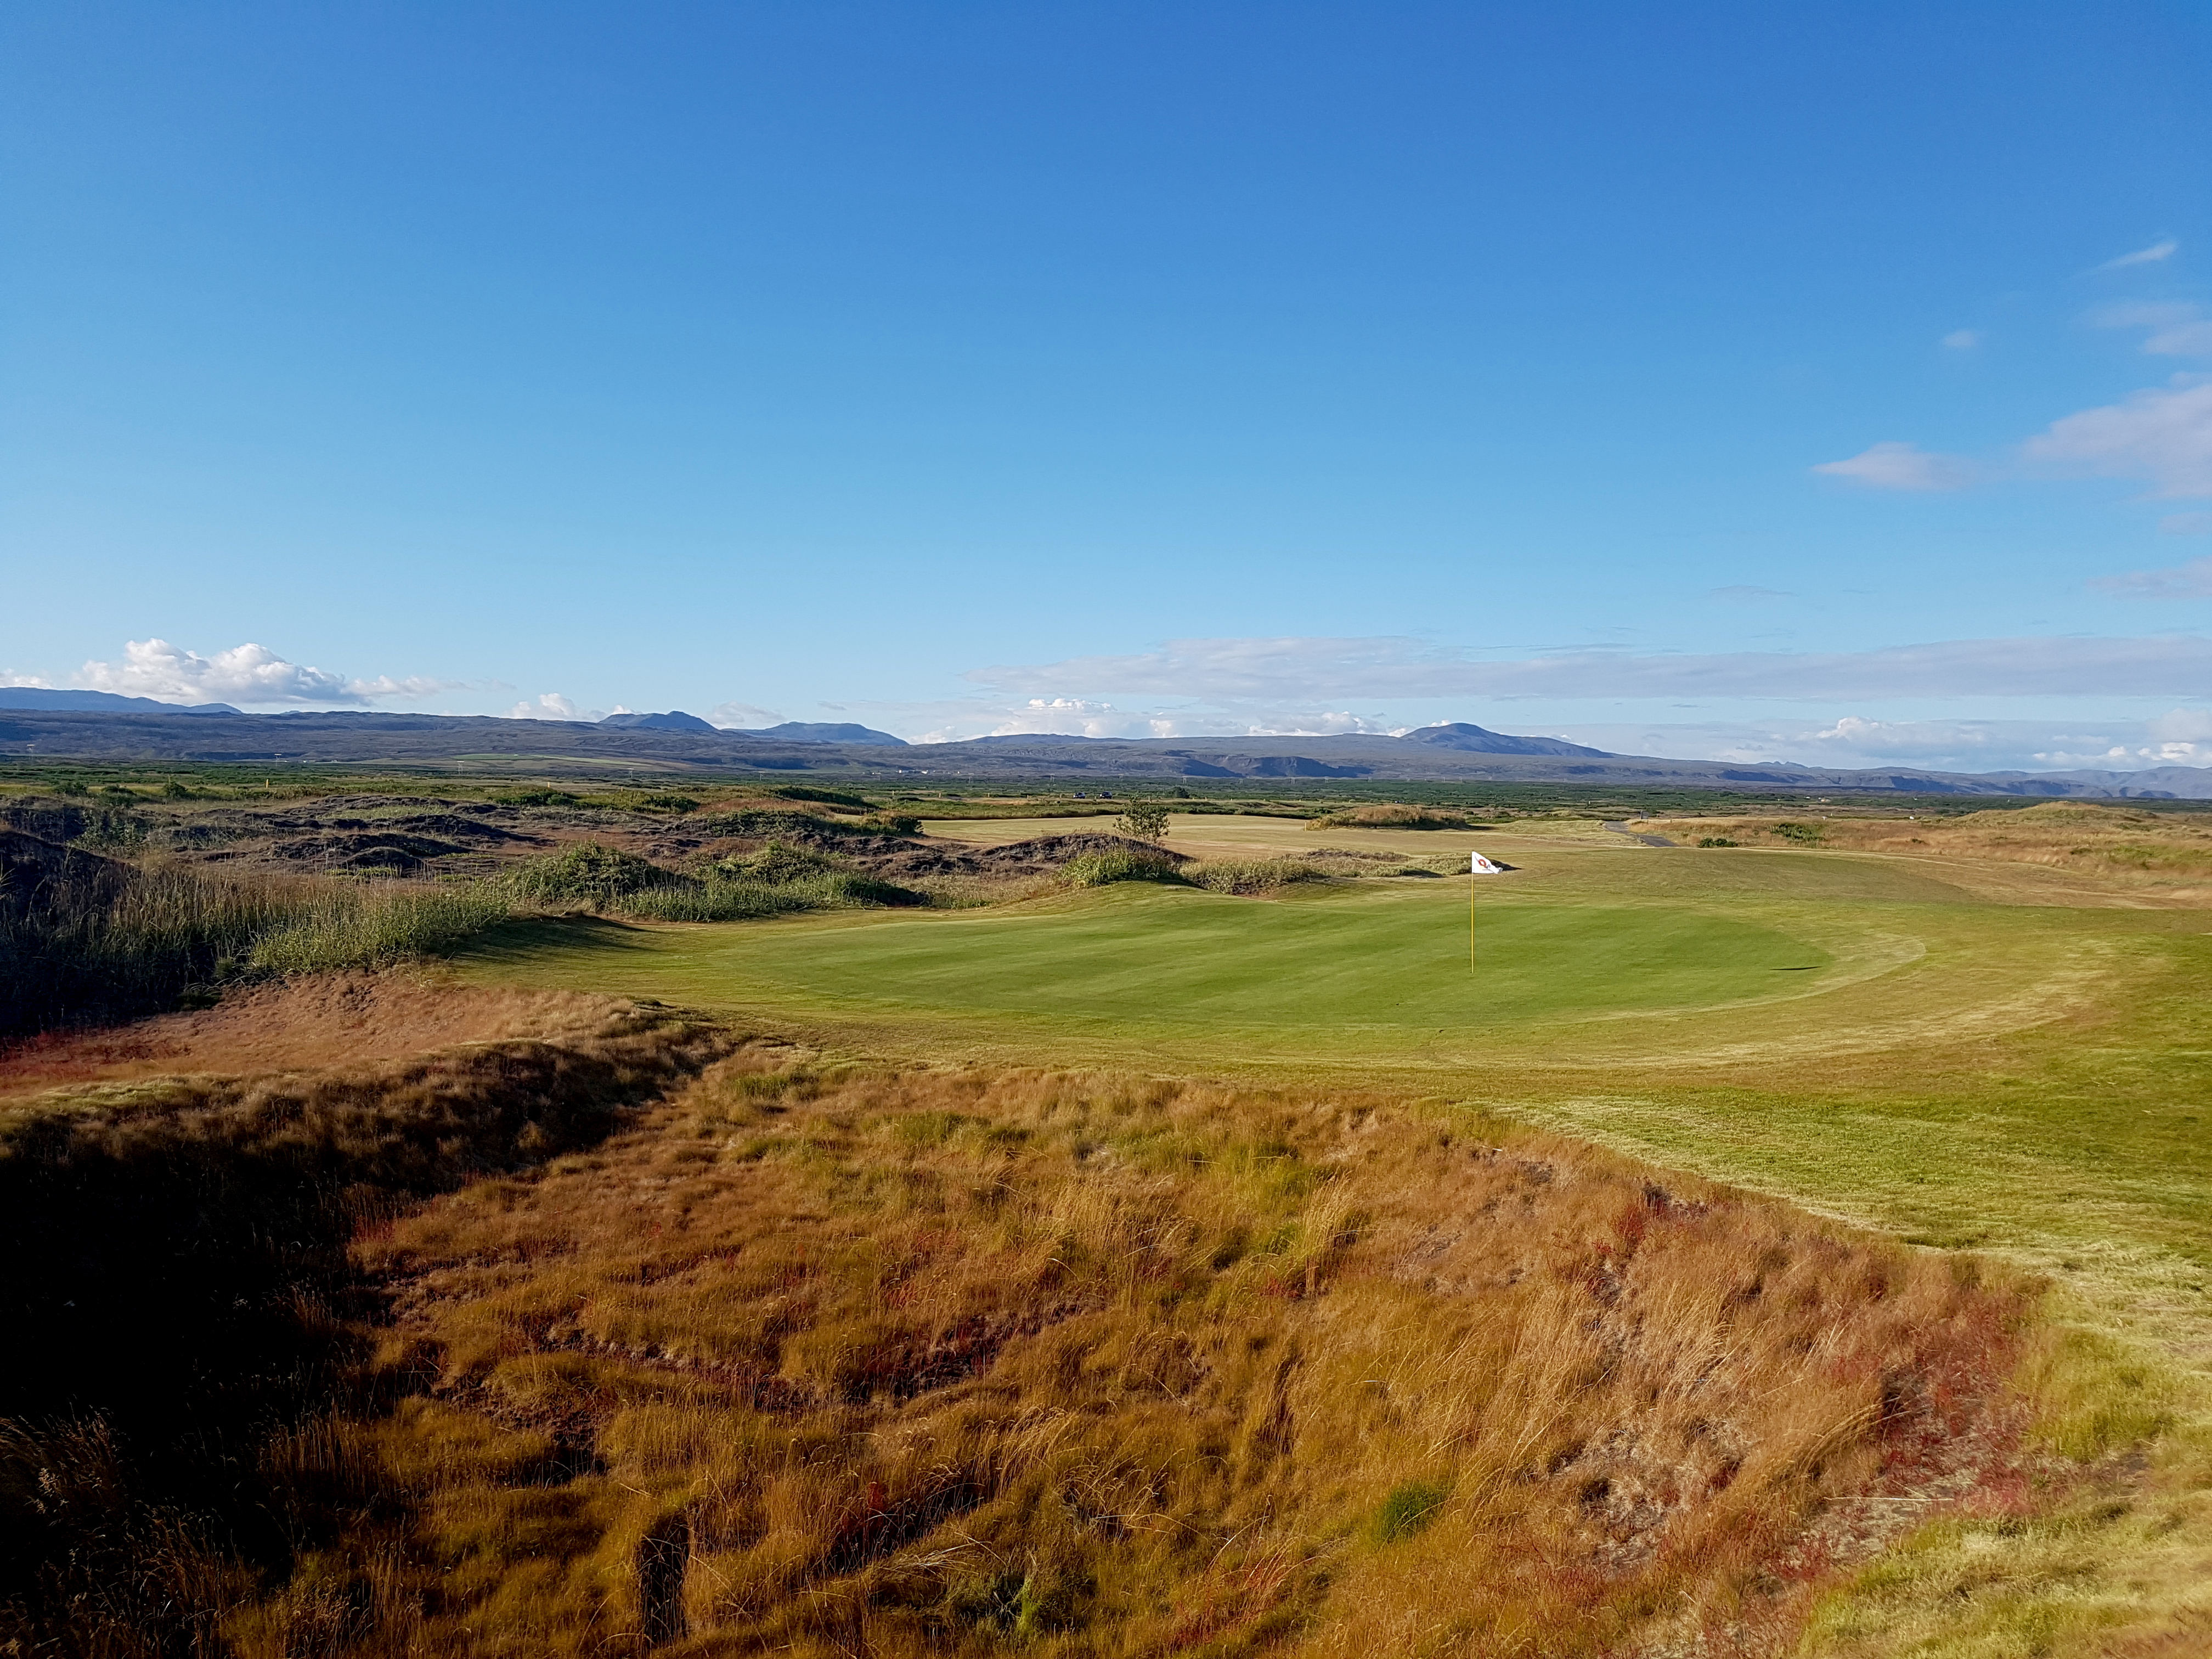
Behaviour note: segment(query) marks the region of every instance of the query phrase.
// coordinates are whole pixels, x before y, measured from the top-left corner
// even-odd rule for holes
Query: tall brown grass
[[[46,1026],[112,1019],[170,1007],[185,991],[243,978],[382,965],[404,957],[443,951],[507,916],[507,900],[489,889],[385,880],[364,881],[210,869],[156,856],[133,862],[52,843],[17,832],[0,831],[0,1036]]]
[[[0,1652],[130,1656],[228,1652],[220,1624],[257,1596],[267,1574],[284,1580],[320,1537],[351,1524],[339,1510],[299,1504],[264,1451],[341,1409],[374,1413],[358,1272],[346,1253],[356,1228],[427,1195],[596,1144],[635,1106],[727,1047],[723,1037],[667,1014],[596,999],[567,998],[517,1010],[534,1032],[420,1057],[251,1079],[177,1078],[113,1095],[50,1097],[0,1114],[0,1255],[12,1264],[0,1300],[14,1362],[0,1369]]]
[[[2212,882],[2212,817],[2073,802],[2052,802],[2026,808],[1991,809],[1941,818],[1808,816],[1802,803],[1788,814],[1654,820],[1646,825],[1690,840],[1713,838],[1743,846],[1804,846],[2039,866],[2122,889],[2203,889]]]
[[[1607,1653],[1635,1641],[1759,1647],[1785,1630],[1854,1534],[1832,1523],[1965,1468],[2004,1420],[1996,1401],[2030,1297],[1977,1264],[1856,1238],[1779,1205],[1650,1172],[1585,1148],[1401,1102],[1077,1075],[817,1069],[751,1050],[719,1065],[635,1132],[362,1227],[354,1258],[388,1301],[369,1370],[391,1408],[306,1423],[269,1444],[263,1463],[291,1528],[317,1540],[276,1593],[232,1611],[226,1629],[240,1655],[738,1653]]]

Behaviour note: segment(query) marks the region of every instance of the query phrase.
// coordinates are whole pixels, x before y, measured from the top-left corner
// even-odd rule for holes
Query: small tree
[[[1159,801],[1138,799],[1128,802],[1117,823],[1117,828],[1123,835],[1137,840],[1155,842],[1164,839],[1168,830],[1168,808]]]

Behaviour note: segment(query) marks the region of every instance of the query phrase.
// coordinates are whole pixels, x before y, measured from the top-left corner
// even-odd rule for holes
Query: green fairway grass
[[[1364,890],[1310,890],[1276,902],[1131,883],[1054,906],[952,915],[880,914],[755,929],[654,930],[608,955],[598,942],[536,951],[540,968],[580,982],[612,969],[623,981],[691,1002],[783,1000],[858,1013],[1042,1017],[1109,1026],[1291,1028],[1313,1041],[1332,1032],[1410,1033],[1733,1003],[1809,991],[1835,959],[1818,945],[1770,927],[1689,907],[1492,902],[1480,915],[1476,963],[1470,965],[1468,913],[1457,894],[1389,890],[1378,883]]]

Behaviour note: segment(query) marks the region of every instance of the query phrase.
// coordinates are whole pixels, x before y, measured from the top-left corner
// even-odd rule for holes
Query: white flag
[[[1502,873],[1500,867],[1478,851],[1471,854],[1471,864],[1470,870],[1472,874],[1489,874]]]

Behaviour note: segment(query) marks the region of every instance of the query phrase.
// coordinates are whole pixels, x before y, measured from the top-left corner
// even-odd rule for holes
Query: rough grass
[[[1080,888],[1099,887],[1123,882],[1181,883],[1185,879],[1177,860],[1171,855],[1134,848],[1079,854],[1061,867],[1060,878],[1069,885]]]
[[[1648,826],[1711,847],[1810,846],[1940,860],[1967,860],[2039,866],[2095,883],[2193,903],[2212,899],[2212,820],[2195,814],[2157,813],[2115,806],[2056,801],[2027,808],[1988,810],[1940,818],[1806,817],[1802,808],[1790,815],[1652,820]]]
[[[255,939],[246,961],[252,969],[279,975],[311,974],[351,968],[382,966],[413,957],[445,954],[508,917],[511,907],[504,895],[482,887],[445,888],[381,884],[325,889],[305,897],[285,921]]]
[[[842,867],[839,861],[817,852],[771,840],[760,853],[722,860],[694,874],[660,867],[634,854],[591,842],[521,862],[499,883],[504,890],[539,906],[580,905],[599,912],[657,921],[725,922],[819,909],[870,905],[912,905],[927,902],[921,892]]]
[[[505,898],[483,890],[387,881],[363,882],[210,871],[155,857],[134,864],[5,831],[0,834],[0,1033],[136,1014],[170,1006],[186,991],[260,974],[289,974],[382,964],[407,957],[443,952],[506,917]]]
[[[1352,828],[1431,830],[1464,830],[1473,826],[1469,813],[1412,805],[1385,804],[1359,806],[1331,812],[1315,817],[1309,827],[1316,830]]]
[[[375,1368],[402,1396],[388,1416],[339,1418],[293,1434],[268,1454],[302,1530],[340,1493],[382,1494],[266,1600],[233,1608],[227,1629],[241,1653],[562,1654],[683,1639],[694,1652],[1141,1654],[1174,1650],[1484,1653],[1538,1638],[1550,1654],[1606,1653],[1638,1639],[1764,1641],[1790,1628],[1832,1571],[1891,1531],[1879,1502],[1821,1531],[1823,1507],[1856,1496],[1901,1498],[2013,1466],[2002,1389],[2029,1305],[2021,1284],[1973,1264],[1855,1238],[1777,1205],[1670,1180],[1565,1142],[1343,1094],[1273,1095],[1072,1075],[827,1071],[749,1052],[713,1071],[647,1127],[524,1181],[489,1182],[361,1233],[356,1259],[394,1298]]]
[[[125,1656],[225,1652],[216,1627],[253,1597],[264,1573],[287,1574],[308,1538],[291,1527],[269,1449],[349,1401],[361,1410],[360,1338],[343,1316],[359,1290],[346,1245],[358,1225],[412,1200],[596,1143],[629,1106],[659,1091],[727,1047],[718,1036],[666,1015],[593,999],[519,1000],[507,1006],[536,1032],[422,1056],[256,1078],[203,1076],[47,1095],[0,1113],[0,1251],[17,1269],[0,1289],[0,1311],[15,1352],[38,1359],[0,1370],[0,1651]],[[313,1524],[343,1526],[325,1509]]]
[[[1205,862],[1182,872],[1190,883],[1214,892],[1247,896],[1271,892],[1289,885],[1328,879],[1334,872],[1313,860],[1291,858],[1257,860],[1218,860]]]

